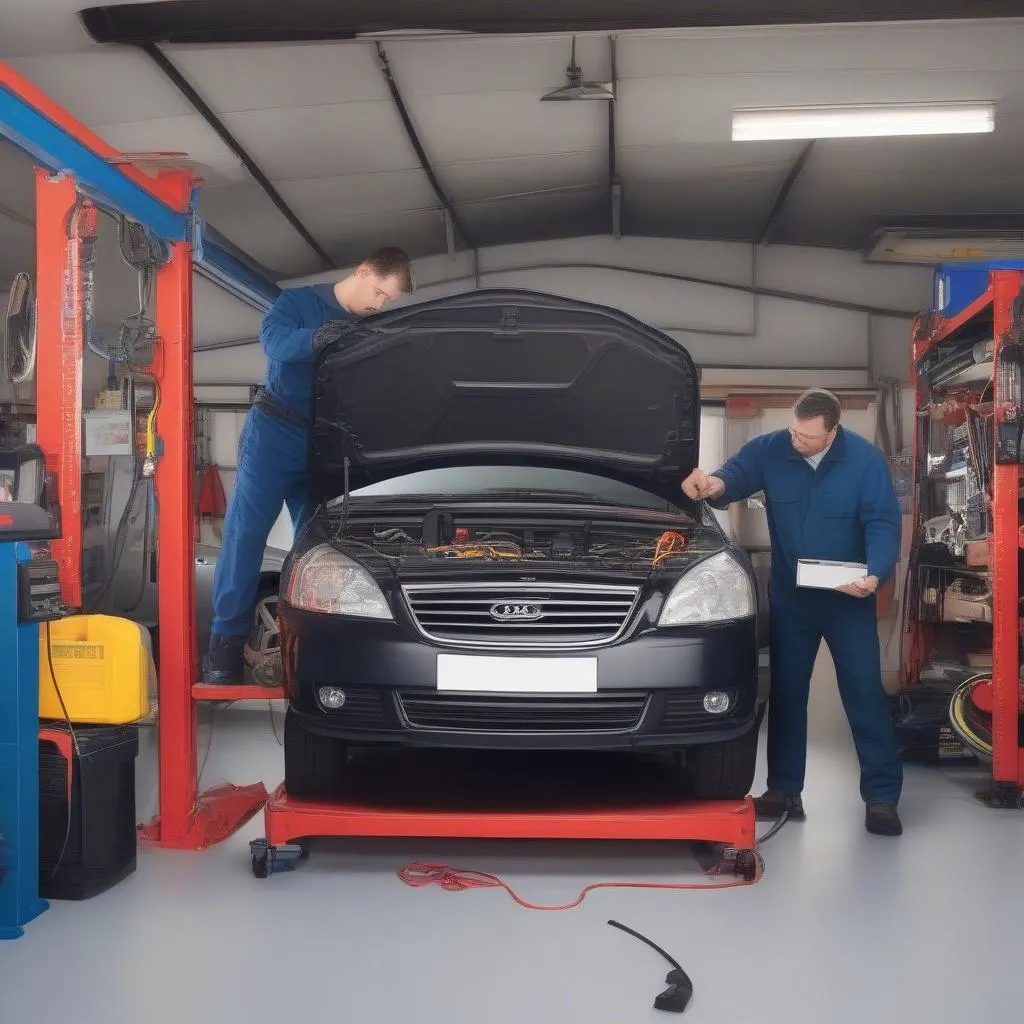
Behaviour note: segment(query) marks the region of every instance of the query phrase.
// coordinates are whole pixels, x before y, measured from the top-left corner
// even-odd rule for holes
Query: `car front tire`
[[[743,735],[732,740],[698,745],[685,750],[686,771],[692,794],[696,799],[709,800],[740,800],[749,795],[755,776],[759,731],[756,725]]]
[[[310,732],[303,727],[296,713],[290,707],[286,713],[284,736],[285,773],[284,786],[287,794],[294,797],[315,799],[336,796],[342,791],[347,777],[348,751],[343,741]]]

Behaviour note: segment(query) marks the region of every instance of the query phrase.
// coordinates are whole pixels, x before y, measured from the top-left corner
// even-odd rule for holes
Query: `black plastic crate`
[[[77,900],[90,898],[109,889],[135,871],[137,846],[136,831],[135,765],[139,744],[136,726],[75,726],[79,755],[74,750],[66,723],[43,724],[39,743],[40,829],[40,895],[47,899]],[[71,755],[70,824],[68,816],[68,751]],[[47,731],[55,738],[44,738]]]

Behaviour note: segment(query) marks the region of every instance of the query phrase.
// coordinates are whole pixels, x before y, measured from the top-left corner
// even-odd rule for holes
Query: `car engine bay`
[[[628,521],[621,514],[588,509],[586,515],[570,511],[485,510],[455,505],[432,506],[418,515],[410,510],[375,516],[361,512],[332,518],[332,542],[339,547],[355,546],[370,550],[404,568],[427,568],[440,562],[465,564],[530,564],[579,569],[650,570],[669,562],[688,562],[721,549],[722,543],[714,532],[687,517],[646,512],[636,513],[649,521]]]

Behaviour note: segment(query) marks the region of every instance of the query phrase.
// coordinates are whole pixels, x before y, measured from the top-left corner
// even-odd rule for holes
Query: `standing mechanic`
[[[897,809],[902,787],[902,769],[888,702],[882,686],[875,592],[893,573],[899,555],[901,517],[887,462],[873,444],[840,426],[841,404],[831,392],[813,388],[797,400],[790,428],[761,436],[747,443],[712,476],[697,468],[682,484],[683,492],[693,500],[703,499],[719,509],[761,491],[765,493],[773,564],[769,584],[771,676],[768,734],[768,789],[754,804],[759,818],[805,818],[801,795],[804,785],[807,744],[807,710],[811,673],[823,637],[835,662],[839,689],[858,754],[867,830],[877,835],[898,836],[903,832]],[[797,559],[808,558],[867,563],[867,576],[834,591],[796,587]]]
[[[323,325],[373,314],[414,287],[410,259],[400,248],[380,248],[340,282],[284,290],[261,323],[260,342],[267,360],[266,378],[247,417],[240,436],[236,480],[226,512],[221,550],[213,583],[213,620],[205,675],[209,681],[224,684],[244,682],[244,643],[250,632],[262,561],[269,535],[283,504],[287,506],[296,536],[302,530],[310,511],[307,507],[307,428],[315,359],[324,339]]]

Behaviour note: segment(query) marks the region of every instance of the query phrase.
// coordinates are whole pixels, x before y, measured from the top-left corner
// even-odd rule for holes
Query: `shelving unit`
[[[1022,707],[1020,624],[1021,477],[1024,460],[1024,364],[1019,346],[1024,336],[1024,262],[959,265],[937,269],[934,308],[917,319],[913,334],[913,373],[915,396],[913,494],[914,540],[911,554],[906,614],[909,643],[904,653],[905,684],[913,688],[941,665],[961,677],[957,705],[970,711],[966,723],[953,715],[953,726],[971,749],[992,768],[992,786],[982,796],[991,806],[1020,807],[1024,775],[1024,745],[1020,727]]]

